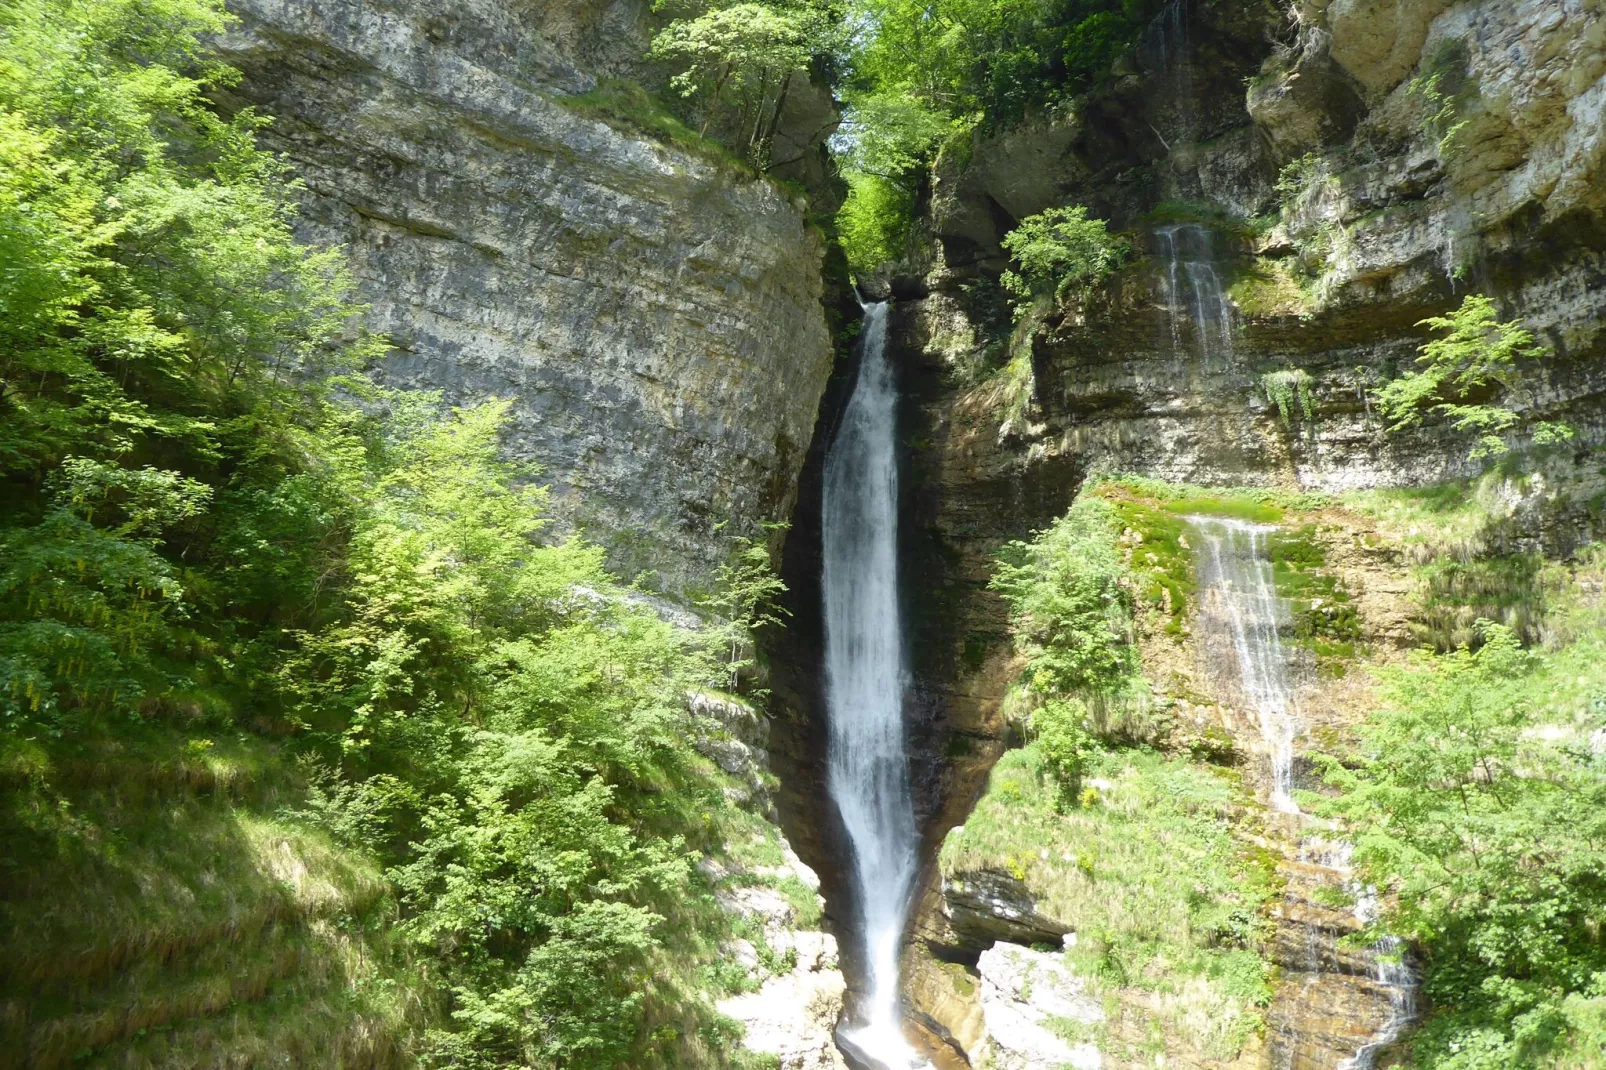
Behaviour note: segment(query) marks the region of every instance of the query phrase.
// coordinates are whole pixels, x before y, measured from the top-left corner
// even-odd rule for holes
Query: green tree
[[[768,167],[770,148],[794,79],[807,80],[810,62],[821,46],[829,22],[822,13],[807,6],[785,7],[746,1],[674,20],[654,38],[649,56],[677,71],[671,78],[672,87],[695,106],[701,121],[700,133],[708,134],[711,125],[720,121],[729,127],[727,138],[737,150],[760,167]]]
[[[1446,417],[1455,430],[1477,436],[1470,455],[1474,459],[1500,456],[1510,450],[1505,437],[1521,421],[1505,399],[1523,388],[1523,363],[1538,360],[1544,353],[1518,321],[1500,322],[1491,299],[1483,295],[1468,295],[1459,308],[1448,316],[1428,318],[1417,324],[1445,334],[1423,345],[1417,363],[1423,367],[1387,383],[1375,393],[1375,401],[1391,432],[1417,427],[1430,411]],[[1540,421],[1531,428],[1537,445],[1550,445],[1573,438],[1573,430],[1565,425]]]
[[[730,558],[716,569],[714,590],[698,601],[714,617],[707,634],[721,662],[727,686],[734,690],[740,683],[743,672],[754,664],[752,640],[757,629],[781,625],[785,612],[778,601],[788,588],[772,568],[769,540],[738,535],[732,541]],[[773,535],[786,531],[786,524],[764,524],[766,534]]]
[[[1116,543],[1119,530],[1113,507],[1101,499],[1083,496],[1054,525],[1031,542],[1014,541],[1003,549],[990,588],[1000,593],[1010,605],[1017,648],[1026,658],[1028,677],[1035,691],[1048,696],[1111,695],[1123,690],[1137,671],[1132,635],[1132,586]]]
[[[1128,252],[1125,242],[1109,234],[1105,221],[1088,218],[1085,206],[1052,208],[1022,220],[1001,242],[1016,270],[1006,270],[1000,280],[1021,308],[1038,299],[1063,300],[1072,290],[1086,291],[1112,274]]]

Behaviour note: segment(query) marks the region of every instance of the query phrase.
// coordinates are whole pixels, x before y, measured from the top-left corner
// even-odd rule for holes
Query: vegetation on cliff
[[[766,827],[728,801],[729,779],[693,749],[695,735],[720,730],[689,712],[686,695],[730,680],[733,632],[761,617],[767,584],[749,553],[731,566],[733,627],[710,635],[669,625],[609,576],[595,547],[543,538],[543,490],[497,455],[503,404],[445,413],[438,397],[379,390],[362,373],[383,347],[348,329],[356,311],[338,256],[294,241],[295,180],[254,144],[257,115],[219,115],[210,101],[235,75],[205,58],[199,40],[229,23],[214,0],[17,0],[0,13],[0,471],[10,508],[0,522],[0,793],[8,1045],[33,1066],[115,1056],[156,1062],[299,1057],[355,1065],[599,1067],[728,1061],[734,1029],[706,1001],[743,980],[721,970],[718,945],[732,930],[694,862]]]
[[[1425,955],[1424,989],[1436,1011],[1411,1040],[1416,1065],[1443,1070],[1515,1070],[1520,1067],[1597,1066],[1606,1044],[1606,949],[1599,924],[1606,911],[1606,755],[1600,695],[1606,694],[1606,620],[1596,598],[1586,597],[1552,621],[1559,643],[1548,652],[1523,649],[1509,628],[1484,621],[1480,649],[1422,656],[1409,666],[1380,670],[1382,707],[1364,729],[1358,762],[1327,761],[1327,779],[1344,793],[1324,806],[1354,829],[1356,862],[1362,874],[1392,895],[1377,929],[1412,941]],[[1577,575],[1598,590],[1598,567],[1587,566]]]
[[[1257,1027],[1269,990],[1255,988],[1252,966],[1269,953],[1263,930],[1248,922],[1229,939],[1203,938],[1208,919],[1177,913],[1191,897],[1148,903],[1144,895],[1176,871],[1133,845],[1159,843],[1187,858],[1189,879],[1223,882],[1210,903],[1250,920],[1276,896],[1269,858],[1227,832],[1225,822],[1253,833],[1252,808],[1200,809],[1186,800],[1232,796],[1235,782],[1210,746],[1161,718],[1113,720],[1093,708],[1115,683],[1134,695],[1136,674],[1157,671],[1127,647],[1145,615],[1174,642],[1186,637],[1166,621],[1193,621],[1193,562],[1180,514],[1213,512],[1282,526],[1266,543],[1277,589],[1292,601],[1291,640],[1336,671],[1363,669],[1377,696],[1357,712],[1358,741],[1319,758],[1326,787],[1303,794],[1304,805],[1349,829],[1357,875],[1383,894],[1357,949],[1394,935],[1412,949],[1429,1013],[1408,1039],[1407,1064],[1440,1070],[1597,1067],[1606,1037],[1606,955],[1597,928],[1606,905],[1602,694],[1605,632],[1598,551],[1586,548],[1572,564],[1541,561],[1535,554],[1499,554],[1500,502],[1522,484],[1519,474],[1490,472],[1477,486],[1371,492],[1348,497],[1176,486],[1135,478],[1098,480],[1048,531],[1004,551],[994,583],[1013,608],[1012,631],[1025,673],[1007,707],[1026,713],[1026,747],[1002,758],[977,812],[943,846],[944,875],[1008,874],[1023,885],[1038,913],[1079,933],[1071,958],[1081,974],[1122,995],[1122,1018],[1202,1052],[1207,1038],[1185,1033],[1207,1021],[1217,1054]],[[1357,607],[1327,566],[1326,549],[1354,538],[1402,547],[1419,580],[1412,601],[1419,637],[1449,652],[1421,651],[1403,662],[1375,663]],[[1214,1007],[1230,1014],[1166,1017],[1179,1003],[1151,995],[1145,963],[1162,963],[1176,1001],[1208,982]],[[1444,646],[1437,621],[1495,611],[1502,597],[1523,607],[1472,627],[1474,646]],[[1119,1055],[1120,1031],[1110,1028],[1097,1039]],[[1459,586],[1441,581],[1446,570],[1477,575]],[[1335,523],[1364,534],[1318,537]]]

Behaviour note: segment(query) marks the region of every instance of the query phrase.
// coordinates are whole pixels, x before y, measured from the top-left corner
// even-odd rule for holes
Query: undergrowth
[[[1101,991],[1116,996],[1121,1016],[1155,1026],[1209,1058],[1231,1059],[1263,1024],[1262,1010],[1271,999],[1272,969],[1262,957],[1267,932],[1262,910],[1277,891],[1271,860],[1235,839],[1226,822],[1240,790],[1231,773],[1141,749],[1097,750],[1086,764],[1079,804],[1067,810],[1038,743],[1006,754],[993,771],[986,794],[968,820],[945,840],[939,859],[945,878],[956,879],[981,869],[1010,873],[1023,883],[1040,911],[1072,928],[1078,937],[1067,955],[1070,964]]]

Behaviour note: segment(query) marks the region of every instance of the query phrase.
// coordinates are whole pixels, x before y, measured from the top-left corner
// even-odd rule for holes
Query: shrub
[[[1006,270],[1001,280],[1020,308],[1040,298],[1062,300],[1074,290],[1086,291],[1112,274],[1126,256],[1129,248],[1124,241],[1109,235],[1105,221],[1088,218],[1085,206],[1054,208],[1026,218],[1001,241],[1017,270]]]

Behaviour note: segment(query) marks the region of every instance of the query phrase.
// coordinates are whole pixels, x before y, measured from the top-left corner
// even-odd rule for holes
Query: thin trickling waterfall
[[[1194,96],[1192,78],[1192,45],[1190,31],[1192,0],[1171,0],[1145,30],[1140,47],[1145,61],[1170,81],[1170,98],[1176,109],[1175,125],[1170,127],[1166,148],[1171,151],[1193,142],[1196,124],[1193,110]]]
[[[1226,518],[1190,516],[1187,521],[1200,542],[1198,557],[1204,625],[1227,633],[1236,663],[1238,687],[1246,704],[1257,714],[1270,765],[1270,800],[1273,808],[1307,824],[1292,795],[1294,742],[1302,728],[1280,633],[1291,623],[1288,603],[1277,595],[1267,542],[1277,528]],[[1386,1017],[1352,1055],[1338,1062],[1334,1070],[1374,1070],[1378,1055],[1401,1036],[1415,1018],[1415,977],[1403,959],[1400,941],[1387,937],[1371,951],[1371,980],[1387,999]],[[1351,845],[1302,834],[1296,848],[1297,860],[1313,871],[1326,872],[1326,882],[1343,886],[1355,897],[1354,921],[1363,926],[1375,919],[1379,905],[1374,891],[1359,884],[1351,870]],[[1298,949],[1296,976],[1304,976],[1299,1002],[1316,998],[1330,965],[1340,960],[1335,937],[1314,922],[1305,921],[1303,939],[1289,942]],[[1296,1065],[1292,1043],[1273,1050],[1273,1065],[1286,1070]]]
[[[829,738],[829,785],[851,845],[865,988],[860,1022],[843,1033],[842,1041],[870,1059],[902,1070],[915,1060],[901,1033],[898,956],[917,864],[917,845],[902,714],[906,680],[897,575],[897,476],[894,450],[896,390],[886,351],[888,306],[881,302],[866,306],[859,376],[825,466],[823,513],[823,574]]]
[[[1257,716],[1271,762],[1271,805],[1280,812],[1297,813],[1299,808],[1292,798],[1293,743],[1299,727],[1280,633],[1289,621],[1288,606],[1276,593],[1272,565],[1266,553],[1267,537],[1278,529],[1274,527],[1225,518],[1194,516],[1187,519],[1200,540],[1199,571],[1205,611],[1227,627],[1236,657],[1244,700]]]
[[[1197,356],[1207,364],[1216,354],[1231,360],[1233,353],[1234,317],[1232,307],[1225,295],[1217,265],[1214,234],[1208,227],[1190,224],[1179,224],[1156,228],[1157,254],[1165,259],[1166,271],[1163,277],[1164,297],[1169,313],[1173,352],[1179,356],[1183,353],[1182,321],[1185,316],[1191,327]]]

